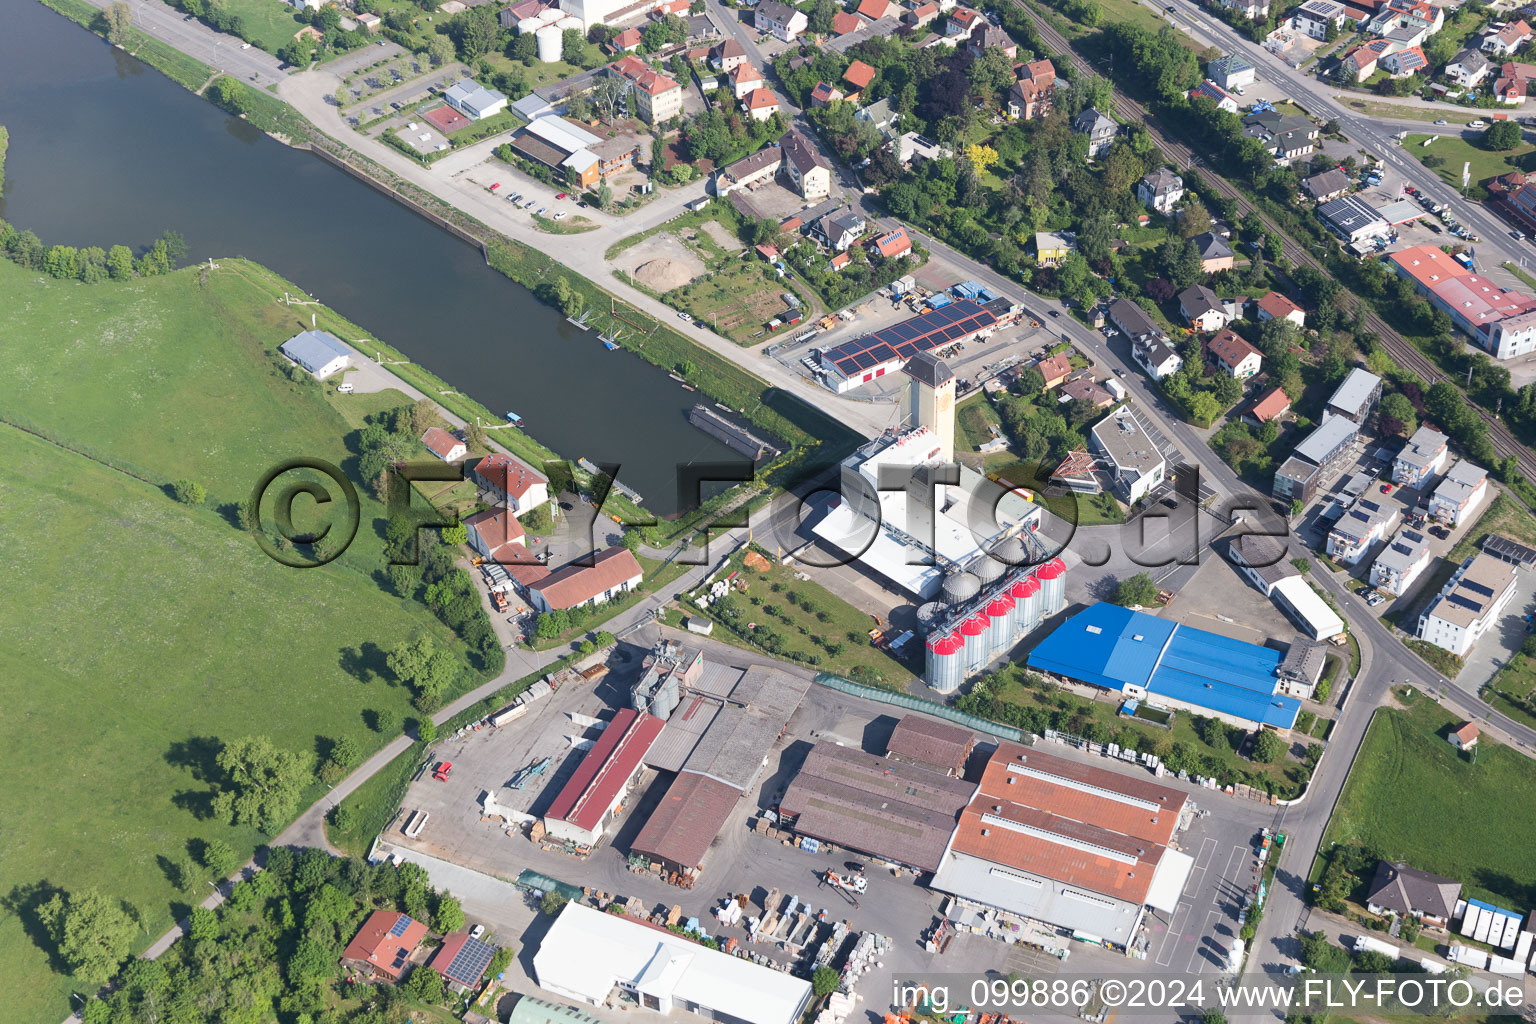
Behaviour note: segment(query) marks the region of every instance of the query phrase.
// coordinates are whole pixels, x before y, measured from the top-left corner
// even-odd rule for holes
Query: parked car
[[[1468,124],[1468,127],[1472,129],[1481,129],[1486,127],[1486,123],[1481,120],[1474,120]]]
[[[501,187],[501,183],[498,182],[490,184],[489,188],[490,191],[494,192]]]
[[[564,218],[568,215],[568,211],[561,211],[556,213],[554,217],[555,220],[559,220]]]
[[[564,192],[559,192],[555,197],[556,200],[564,200],[568,198],[568,194]]]
[[[676,314],[678,318],[685,322],[692,322],[693,320],[692,316],[686,312],[680,312]]]
[[[1445,126],[1448,122],[1444,119],[1440,119],[1433,122],[1437,126]]]

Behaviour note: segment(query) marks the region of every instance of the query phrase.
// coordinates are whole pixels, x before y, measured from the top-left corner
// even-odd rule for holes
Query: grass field
[[[1444,181],[1455,186],[1460,187],[1463,163],[1470,163],[1471,182],[1476,186],[1512,170],[1525,169],[1530,160],[1524,159],[1536,149],[1536,145],[1524,142],[1514,149],[1501,152],[1492,152],[1481,148],[1459,137],[1434,136],[1410,133],[1402,142],[1403,150],[1421,162],[1427,157],[1435,157],[1444,162],[1431,169]],[[1427,148],[1422,144],[1427,138],[1436,138]]]
[[[0,737],[12,754],[0,772],[0,894],[43,881],[68,888],[94,887],[134,904],[143,917],[142,945],[165,930],[189,899],[172,887],[158,858],[179,858],[190,840],[219,837],[247,854],[262,837],[206,818],[207,770],[214,741],[264,733],[285,748],[312,753],[321,739],[349,736],[367,751],[383,740],[364,725],[366,708],[410,716],[407,691],[379,679],[380,652],[417,628],[432,631],[452,650],[459,646],[423,607],[391,597],[372,577],[384,560],[374,521],[382,510],[365,497],[362,529],[348,554],[323,569],[302,572],[275,564],[216,510],[175,504],[160,486],[166,479],[196,478],[219,504],[239,500],[277,459],[308,454],[346,466],[348,423],[314,385],[294,385],[271,363],[269,348],[296,330],[297,313],[271,302],[229,260],[202,285],[198,268],[165,277],[89,286],[47,279],[0,260],[0,364],[13,384],[0,399],[0,414],[90,455],[77,454],[11,427],[0,426],[0,490],[5,496],[4,563],[12,568],[0,610],[0,688],[7,710]],[[9,995],[8,1021],[53,1023],[69,1013],[71,980],[54,972],[20,918],[0,914],[0,984]]]
[[[1523,907],[1536,901],[1536,818],[1529,813],[1529,795],[1536,787],[1536,762],[1485,738],[1479,743],[1476,764],[1461,756],[1442,736],[1454,719],[1433,702],[1415,692],[1407,710],[1384,708],[1375,714],[1326,831],[1322,849],[1334,843],[1367,845],[1383,856],[1456,879],[1471,887],[1470,895],[1492,897],[1504,905]],[[1498,823],[1492,827],[1467,827],[1468,822]]]
[[[1437,120],[1445,120],[1452,124],[1466,124],[1474,120],[1486,119],[1488,111],[1471,107],[1465,111],[1442,108],[1416,107],[1411,105],[1381,102],[1362,98],[1357,94],[1341,94],[1334,97],[1340,103],[1362,113],[1376,117],[1420,120],[1431,123]]]

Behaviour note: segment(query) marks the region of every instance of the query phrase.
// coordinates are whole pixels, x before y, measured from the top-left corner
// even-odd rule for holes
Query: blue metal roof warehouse
[[[1151,696],[1205,710],[1220,716],[1289,730],[1301,708],[1297,700],[1275,694],[1279,652],[1110,604],[1098,603],[1073,616],[1046,637],[1028,656],[1029,667],[1114,690],[1138,687]]]

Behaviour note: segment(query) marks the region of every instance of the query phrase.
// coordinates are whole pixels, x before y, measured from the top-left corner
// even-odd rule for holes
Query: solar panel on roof
[[[409,927],[412,922],[411,917],[401,914],[388,933],[392,937],[401,937]]]
[[[468,938],[449,964],[446,974],[451,978],[467,985],[475,984],[488,966],[494,955],[494,950],[488,944],[476,939]]]

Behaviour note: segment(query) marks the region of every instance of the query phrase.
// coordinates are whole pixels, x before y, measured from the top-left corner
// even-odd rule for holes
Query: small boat
[[[684,389],[692,392],[696,390],[695,387],[685,383],[680,386]]]
[[[523,422],[522,417],[514,412],[507,412],[505,415],[506,420],[514,426],[521,426]]]
[[[686,383],[685,378],[675,373],[669,373],[668,376],[677,383]]]
[[[603,337],[601,340],[605,348],[610,351],[616,350],[619,346],[613,341]]]

